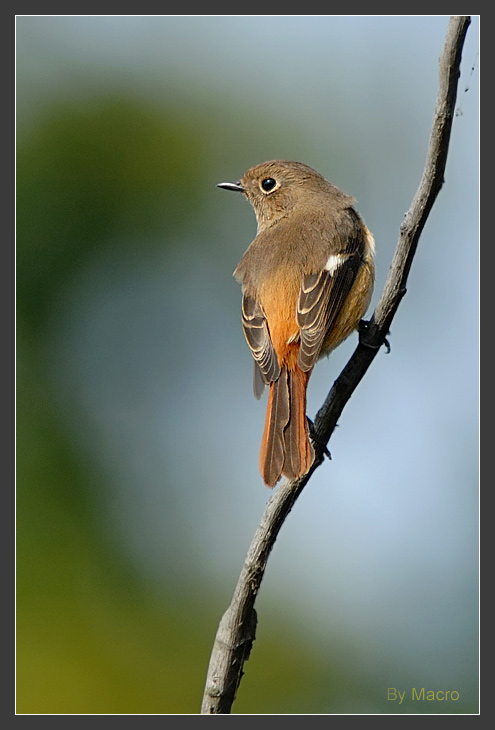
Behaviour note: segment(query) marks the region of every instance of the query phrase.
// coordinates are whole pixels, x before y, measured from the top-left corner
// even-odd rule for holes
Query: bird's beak
[[[227,182],[219,183],[218,182],[217,187],[229,190],[240,192],[245,192],[245,188],[241,185],[239,181],[234,183],[232,182]]]

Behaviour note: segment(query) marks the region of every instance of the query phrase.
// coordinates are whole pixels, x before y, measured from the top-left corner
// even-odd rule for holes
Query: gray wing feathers
[[[264,389],[264,385],[277,380],[280,374],[280,367],[271,342],[267,322],[260,305],[252,298],[244,295],[242,306],[242,323],[245,336],[255,360],[253,386],[255,397],[260,398]]]
[[[298,358],[298,362],[301,369],[306,372],[312,369],[318,359],[325,337],[334,324],[351,289],[359,269],[361,258],[360,253],[341,255],[341,262],[330,270],[324,269],[317,273],[304,276],[299,297],[296,316],[300,331],[300,340],[301,344]]]

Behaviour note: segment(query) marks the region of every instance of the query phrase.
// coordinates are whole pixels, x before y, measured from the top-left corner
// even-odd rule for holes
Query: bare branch
[[[230,605],[220,623],[211,655],[201,713],[206,714],[226,714],[230,712],[243,672],[244,662],[248,659],[255,636],[256,624],[255,600],[263,577],[269,555],[283,523],[314,471],[323,462],[325,449],[343,409],[384,342],[400,302],[406,291],[406,283],[421,233],[436,198],[443,184],[452,123],[454,116],[462,49],[470,20],[470,16],[454,16],[450,19],[443,51],[439,63],[439,89],[429,146],[423,176],[410,208],[401,225],[398,243],[383,291],[374,313],[354,353],[333,386],[315,419],[314,433],[317,440],[315,462],[310,473],[296,482],[282,484],[270,499],[250,547]]]

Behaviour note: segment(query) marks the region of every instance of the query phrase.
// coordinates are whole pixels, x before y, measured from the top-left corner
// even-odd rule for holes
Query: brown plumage
[[[265,386],[269,386],[268,406],[260,453],[260,470],[266,484],[273,487],[283,475],[292,481],[308,473],[314,459],[314,450],[309,438],[306,415],[306,393],[309,377],[318,359],[338,346],[357,326],[369,305],[374,279],[374,244],[372,236],[353,207],[353,199],[328,182],[318,173],[302,163],[273,160],[253,167],[236,183],[222,183],[218,186],[242,192],[253,205],[258,223],[257,235],[242,258],[233,275],[241,282],[243,291],[242,322],[245,336],[254,358],[254,393],[260,398]]]

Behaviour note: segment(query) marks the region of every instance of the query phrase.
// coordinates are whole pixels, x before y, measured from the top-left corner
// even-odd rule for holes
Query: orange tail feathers
[[[297,479],[308,472],[314,460],[314,450],[309,440],[306,416],[306,392],[309,375],[296,366],[295,370],[282,369],[279,379],[270,384],[265,424],[260,453],[260,470],[266,486],[273,487],[283,475],[290,480]]]

